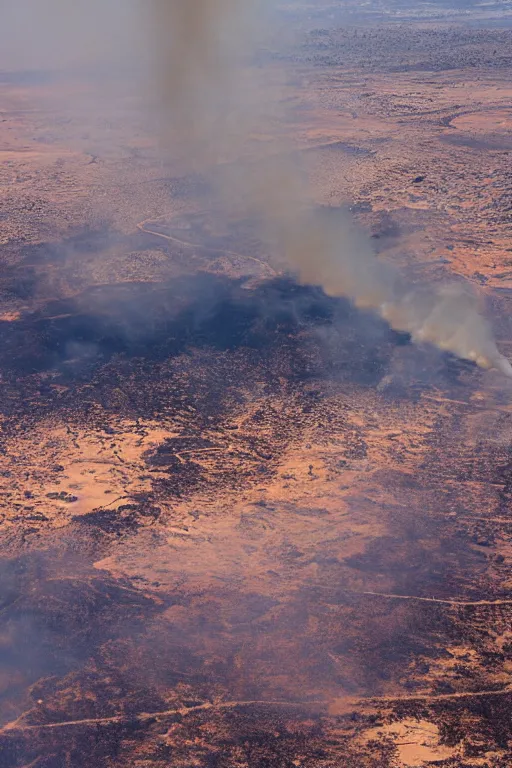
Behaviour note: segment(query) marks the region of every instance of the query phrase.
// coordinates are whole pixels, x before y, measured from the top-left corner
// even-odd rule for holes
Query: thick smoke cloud
[[[257,0],[153,0],[149,5],[152,17],[156,72],[166,136],[194,170],[203,169],[209,164],[218,164],[224,203],[240,212],[261,217],[268,238],[296,271],[302,281],[321,285],[329,295],[348,297],[358,305],[376,311],[396,330],[409,332],[416,342],[428,342],[487,368],[495,368],[512,377],[512,365],[498,352],[489,323],[480,315],[476,296],[460,285],[450,285],[437,289],[406,286],[397,271],[377,260],[369,239],[360,233],[346,215],[331,218],[330,223],[316,215],[307,182],[307,169],[300,168],[292,147],[280,138],[258,144],[254,136],[272,133],[281,118],[274,68],[267,81],[261,68],[249,66],[262,37],[268,5]],[[240,151],[248,160],[231,163]]]
[[[480,313],[477,298],[460,284],[436,288],[408,286],[397,271],[377,260],[369,239],[359,232],[346,213],[327,219],[316,214],[305,161],[286,137],[280,71],[274,66],[257,66],[257,50],[272,29],[273,47],[279,42],[271,12],[276,0],[61,0],[0,0],[0,69],[50,69],[87,68],[102,72],[105,83],[118,66],[138,72],[137,86],[143,81],[146,102],[158,107],[163,145],[172,154],[176,167],[207,174],[215,179],[218,204],[233,215],[258,217],[269,246],[295,270],[302,281],[321,285],[329,295],[348,297],[359,306],[372,309],[386,319],[393,328],[409,332],[416,342],[426,341],[486,368],[497,368],[512,377],[512,366],[498,351],[489,325]]]

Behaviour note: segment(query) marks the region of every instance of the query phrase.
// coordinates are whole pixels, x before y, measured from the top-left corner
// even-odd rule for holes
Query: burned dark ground
[[[2,79],[4,179],[0,284],[0,722],[0,763],[7,768],[131,767],[372,768],[427,766],[504,768],[512,763],[512,548],[512,413],[509,388],[501,378],[392,331],[379,319],[294,278],[261,245],[254,222],[217,220],[207,208],[209,186],[201,177],[179,177],[159,163],[146,126],[132,127],[131,105],[121,100],[105,118],[66,112],[66,82],[27,74]],[[290,83],[301,147],[313,155],[319,203],[331,215],[347,203],[372,236],[380,258],[397,263],[412,282],[469,278],[480,292],[504,353],[510,342],[510,312],[507,150],[482,139],[510,136],[507,30],[415,27],[407,44],[396,51],[397,32],[381,21],[361,44],[352,26],[335,31],[315,15],[294,58],[300,84]],[[445,61],[434,57],[432,39],[452,40]],[[476,77],[473,110],[467,105],[469,77]]]
[[[5,765],[98,765],[173,764],[228,765],[241,760],[253,765],[311,764],[388,765],[395,748],[391,739],[365,741],[365,732],[404,716],[435,723],[449,752],[464,742],[466,753],[506,749],[508,632],[512,602],[503,581],[507,560],[496,552],[507,543],[510,460],[508,445],[492,446],[488,434],[477,447],[463,442],[464,415],[483,407],[471,404],[482,373],[432,349],[419,350],[381,321],[288,276],[232,278],[203,269],[156,282],[135,281],[88,288],[61,299],[47,298],[36,271],[65,253],[63,274],[79,249],[42,247],[29,252],[5,277],[4,292],[15,294],[27,260],[33,267],[34,297],[25,282],[23,299],[38,306],[2,323],[3,430],[2,691],[2,756]],[[471,737],[460,730],[464,721],[472,723]],[[112,233],[90,243],[116,242]]]

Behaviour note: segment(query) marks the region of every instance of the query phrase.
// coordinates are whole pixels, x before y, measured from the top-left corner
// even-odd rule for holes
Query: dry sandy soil
[[[120,82],[115,100],[85,78],[0,72],[1,239],[0,302],[0,521],[0,764],[6,768],[28,767],[389,768],[424,766],[504,768],[512,764],[512,392],[501,378],[428,348],[420,349],[373,317],[310,286],[300,286],[260,244],[251,221],[220,221],[211,214],[208,184],[200,176],[181,177],[160,160],[154,130]],[[334,210],[347,203],[374,240],[379,257],[399,265],[414,282],[467,278],[482,297],[504,353],[509,352],[512,273],[512,34],[508,28],[428,17],[419,23],[379,20],[342,26],[316,12],[305,18],[301,42],[286,50],[288,123],[280,128],[310,157],[318,205]]]

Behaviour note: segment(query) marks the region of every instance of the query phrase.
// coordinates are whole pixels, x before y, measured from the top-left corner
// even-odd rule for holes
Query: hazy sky
[[[255,43],[255,24],[248,24],[241,10],[252,9],[251,22],[261,16],[261,6],[271,0],[0,0],[0,69],[67,69],[78,66],[97,67],[106,83],[115,63],[130,62],[143,69],[143,62],[152,62],[157,100],[163,113],[163,136],[168,135],[170,148],[180,147],[189,171],[211,164],[225,167],[222,194],[234,206],[241,198],[248,207],[245,215],[259,215],[276,240],[276,245],[304,281],[322,285],[329,295],[347,296],[361,306],[374,309],[397,330],[410,332],[414,340],[427,341],[486,367],[496,366],[512,378],[512,367],[498,352],[488,323],[479,315],[477,299],[459,287],[425,292],[404,284],[398,273],[376,259],[370,239],[352,235],[351,222],[340,217],[330,229],[312,216],[305,216],[306,203],[314,209],[314,186],[305,183],[294,162],[290,161],[292,146],[274,153],[272,161],[242,165],[233,172],[228,152],[234,145],[243,149],[245,140],[257,132],[268,108],[269,88],[249,86],[240,65]]]
[[[0,69],[50,69],[120,60],[142,49],[140,38],[145,29],[145,19],[142,10],[143,0],[0,0]]]

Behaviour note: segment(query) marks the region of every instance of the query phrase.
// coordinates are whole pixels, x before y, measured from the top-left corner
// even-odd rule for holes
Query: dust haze
[[[320,285],[328,295],[349,297],[357,306],[375,311],[395,329],[409,333],[415,342],[429,342],[485,368],[495,368],[512,377],[512,367],[497,349],[489,323],[481,313],[477,295],[458,283],[437,288],[410,286],[393,267],[378,261],[370,239],[360,231],[347,213],[339,212],[327,220],[319,217],[305,159],[300,157],[282,129],[286,117],[281,96],[285,76],[277,65],[258,67],[258,57],[271,38],[274,49],[279,42],[274,15],[276,0],[105,0],[92,0],[67,3],[62,0],[3,0],[0,39],[0,69],[43,69],[74,67],[94,67],[107,75],[118,66],[129,66],[141,73],[148,102],[157,108],[163,148],[184,171],[214,173],[220,205],[232,214],[258,217],[267,246],[305,282]]]
[[[141,0],[75,0],[71,3],[64,0],[0,0],[1,21],[0,28],[0,68],[6,70],[62,70],[72,67],[112,69],[116,64],[134,59],[134,52],[140,60],[142,49],[140,34],[143,20]]]
[[[277,75],[265,82],[262,69],[249,66],[272,23],[271,9],[268,2],[224,0],[152,0],[148,7],[152,15],[156,76],[165,117],[165,131],[188,158],[191,168],[198,169],[198,163],[226,163],[227,169],[222,175],[222,194],[230,206],[262,217],[266,233],[302,281],[321,285],[328,295],[349,297],[358,306],[374,310],[396,330],[408,332],[415,342],[429,342],[485,368],[495,368],[512,377],[512,365],[498,352],[489,323],[479,312],[478,297],[465,287],[454,283],[438,289],[408,286],[397,271],[378,261],[369,239],[359,231],[348,215],[341,213],[328,225],[316,218],[313,195],[307,181],[307,168],[300,166],[291,146],[287,147],[282,135],[259,148],[253,138],[264,130],[265,118],[276,124],[284,116],[279,105]],[[229,151],[242,145],[251,160],[230,170]]]

